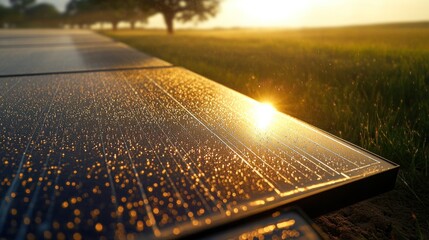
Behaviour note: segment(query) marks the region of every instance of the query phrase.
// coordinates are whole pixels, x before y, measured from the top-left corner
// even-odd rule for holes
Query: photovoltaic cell
[[[171,64],[132,49],[125,45],[87,31],[61,30],[2,30],[0,33],[0,76],[10,76],[34,74],[57,73],[67,72],[107,70],[154,67],[166,67],[171,66]]]
[[[46,30],[38,29],[34,30],[24,29],[10,29],[6,30],[2,29],[0,32],[0,48],[26,47],[39,46],[45,45],[46,46],[68,45],[87,44],[100,44],[113,43],[114,41],[109,38],[99,35],[95,34],[90,31],[74,30]]]
[[[213,230],[209,236],[203,236],[207,239],[288,239],[311,240],[317,240],[326,239],[322,232],[321,234],[316,226],[307,218],[303,212],[295,208],[291,209],[285,209],[280,211],[268,212],[250,221],[242,222],[241,224],[235,225],[227,231],[219,231]]]
[[[325,193],[337,193],[364,181],[385,190],[394,185],[397,166],[376,156],[245,96],[186,70],[178,68],[159,69],[0,78],[0,160],[0,236],[8,238],[29,236],[82,237],[90,238],[134,236],[148,238],[166,238],[187,236],[273,208],[298,203],[306,198],[314,208],[324,208],[324,201],[316,201],[315,197]],[[365,192],[356,192],[348,198],[357,198]],[[338,195],[328,195],[330,202]]]

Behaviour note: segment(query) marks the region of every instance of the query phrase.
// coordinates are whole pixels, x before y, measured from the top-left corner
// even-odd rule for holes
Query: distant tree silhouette
[[[10,7],[5,7],[0,4],[0,28],[5,26],[14,28],[16,27],[20,28],[33,27],[59,27],[60,25],[61,15],[57,9],[53,5],[46,3],[35,4],[35,0],[10,0]]]
[[[148,14],[139,9],[136,0],[98,0],[99,8],[106,20],[112,24],[112,27],[115,31],[118,27],[119,22],[124,21],[129,21],[131,24],[131,26],[135,26],[135,21],[146,21]]]
[[[10,22],[10,15],[11,10],[8,8],[0,4],[0,27],[2,28],[6,26],[6,24],[9,24]]]
[[[39,4],[38,4],[28,8],[25,12],[26,22],[27,20],[27,25],[33,27],[57,27],[59,26],[59,22],[61,15],[57,9],[52,5],[48,3],[41,3]]]
[[[12,8],[19,11],[22,14],[32,5],[37,1],[35,0],[9,0],[9,2]]]
[[[81,28],[84,28],[98,21],[99,21],[99,17],[100,15],[96,10],[96,6],[93,1],[85,0],[70,0],[66,6],[66,10],[64,15],[67,22],[72,25],[78,25],[80,29]]]
[[[182,22],[186,22],[194,20],[199,21],[203,21],[207,19],[216,15],[218,11],[220,0],[142,0],[141,3],[142,8],[151,9],[162,14],[167,28],[167,32],[171,35],[174,31],[174,19]]]
[[[135,28],[136,22],[142,22],[146,23],[149,17],[150,17],[156,13],[153,9],[147,8],[141,8],[139,5],[139,0],[125,0],[127,1],[126,12],[126,16],[124,20],[130,22],[130,26],[133,30]]]
[[[111,22],[113,29],[117,29],[119,22],[124,21],[129,21],[132,27],[135,26],[135,22],[140,21],[146,21],[151,14],[150,12],[138,7],[138,3],[137,0],[72,0],[67,4],[66,11],[66,17],[70,23],[79,25],[80,26],[87,26],[97,22],[103,23],[104,22]]]

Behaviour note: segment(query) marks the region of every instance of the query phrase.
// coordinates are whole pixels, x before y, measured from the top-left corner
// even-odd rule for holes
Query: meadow
[[[245,94],[258,100],[271,102],[277,109],[307,122],[401,165],[400,184],[415,197],[415,201],[423,206],[428,206],[429,170],[429,23],[415,23],[411,24],[399,24],[312,29],[239,29],[191,30],[180,30],[170,37],[162,30],[132,30],[108,31],[103,33],[142,51],[193,71]],[[421,216],[421,228],[429,227],[426,216]]]

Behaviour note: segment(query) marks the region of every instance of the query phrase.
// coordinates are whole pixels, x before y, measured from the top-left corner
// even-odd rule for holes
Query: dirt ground
[[[402,183],[397,183],[395,189],[368,200],[364,201],[314,219],[315,223],[325,232],[330,239],[425,239],[429,239],[429,210],[425,207],[427,199],[422,200],[412,192]]]

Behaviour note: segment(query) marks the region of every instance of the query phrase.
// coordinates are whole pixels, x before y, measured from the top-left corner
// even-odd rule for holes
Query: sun
[[[258,103],[255,105],[254,112],[254,119],[256,127],[260,130],[266,130],[269,126],[271,123],[276,112],[276,109],[269,103]]]
[[[290,0],[236,0],[236,4],[240,4],[240,14],[244,17],[250,21],[256,26],[269,26],[284,25],[288,21],[299,15],[304,11],[308,4],[305,0],[302,1]]]

